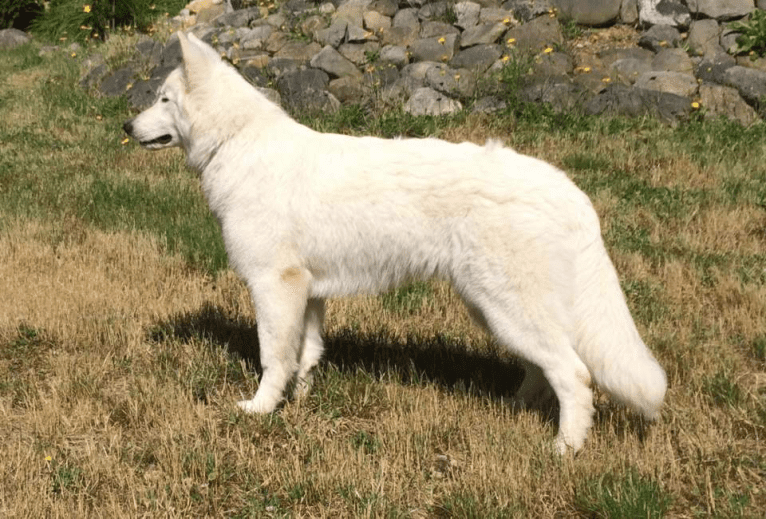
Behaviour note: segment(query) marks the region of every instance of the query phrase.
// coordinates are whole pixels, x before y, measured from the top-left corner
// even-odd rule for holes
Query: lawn
[[[80,58],[62,52],[40,57],[35,43],[0,54],[0,367],[0,515],[7,517],[664,517],[763,517],[766,495],[766,124],[746,129],[730,122],[693,120],[672,128],[651,119],[596,118],[510,103],[507,111],[492,116],[412,117],[394,109],[346,107],[336,114],[301,115],[301,121],[320,130],[356,134],[434,136],[453,141],[494,139],[560,166],[592,199],[602,221],[603,234],[641,334],[667,372],[670,386],[661,419],[649,425],[598,393],[595,423],[583,452],[560,458],[553,450],[554,412],[516,411],[507,403],[522,379],[521,369],[472,323],[455,295],[444,282],[417,283],[387,294],[335,300],[327,306],[326,354],[311,394],[268,416],[243,416],[233,402],[254,392],[258,385],[255,316],[243,283],[229,269],[217,226],[179,149],[150,153],[124,140],[120,124],[131,115],[124,100],[100,98],[79,89]],[[122,59],[134,40],[117,34],[102,49],[113,62]]]

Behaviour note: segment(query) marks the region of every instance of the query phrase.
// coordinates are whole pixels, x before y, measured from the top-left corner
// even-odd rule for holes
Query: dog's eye
[[[162,97],[160,101],[164,103],[169,102],[169,98],[167,97]]]

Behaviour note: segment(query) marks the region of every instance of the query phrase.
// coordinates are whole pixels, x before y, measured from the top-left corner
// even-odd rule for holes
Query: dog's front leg
[[[286,387],[298,371],[300,346],[304,327],[304,317],[307,303],[310,274],[304,269],[296,267],[288,267],[269,274],[248,280],[256,311],[261,362],[263,373],[256,395],[250,400],[244,400],[237,404],[248,413],[268,413],[273,411],[283,398]]]

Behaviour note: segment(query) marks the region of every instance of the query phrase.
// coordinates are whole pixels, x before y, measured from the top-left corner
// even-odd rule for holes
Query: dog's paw
[[[257,396],[250,400],[244,400],[237,402],[237,406],[246,413],[251,414],[264,414],[272,412],[276,409],[276,403],[270,404],[260,399]]]

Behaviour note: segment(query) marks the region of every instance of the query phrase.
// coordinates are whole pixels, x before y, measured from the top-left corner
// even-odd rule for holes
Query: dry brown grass
[[[439,130],[446,139],[483,141],[490,135],[564,167],[589,191],[604,222],[604,232],[642,335],[668,371],[670,387],[661,420],[649,425],[597,394],[597,419],[584,450],[575,457],[558,457],[551,448],[556,424],[541,412],[512,410],[507,401],[521,374],[470,321],[454,293],[443,283],[431,283],[405,309],[380,296],[335,300],[329,305],[326,332],[328,351],[312,393],[268,417],[242,416],[232,403],[257,389],[254,316],[244,285],[228,270],[211,274],[169,249],[164,239],[148,230],[109,229],[68,212],[24,216],[6,198],[18,177],[33,178],[31,199],[45,195],[46,180],[68,174],[77,186],[93,180],[77,171],[98,163],[100,180],[140,180],[151,190],[169,180],[188,188],[196,179],[183,173],[177,153],[151,154],[120,146],[116,116],[101,123],[91,111],[47,125],[28,114],[28,106],[0,104],[0,117],[16,114],[0,157],[0,261],[0,469],[0,515],[7,517],[513,517],[762,516],[766,501],[763,483],[766,472],[766,380],[763,352],[766,335],[766,217],[747,189],[740,194],[732,186],[763,177],[763,148],[740,149],[726,164],[720,151],[694,151],[683,135],[647,122],[624,131],[536,132],[497,119],[477,118]],[[47,76],[44,68],[9,73],[0,94],[18,99],[17,85],[33,90]],[[12,131],[33,131],[70,147],[29,156],[30,145]],[[94,144],[104,140],[120,150],[102,159]],[[668,188],[690,198],[657,202]]]

